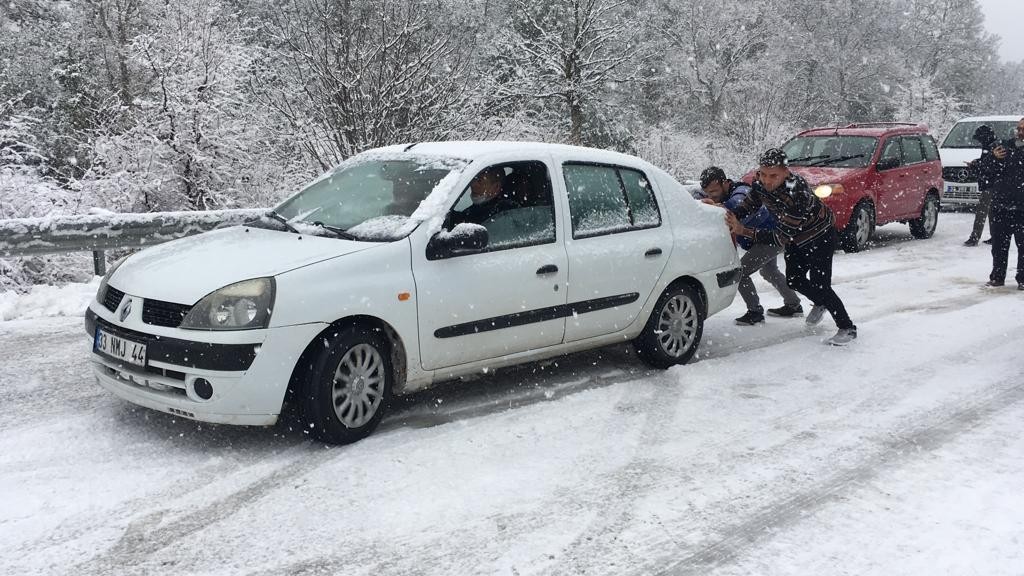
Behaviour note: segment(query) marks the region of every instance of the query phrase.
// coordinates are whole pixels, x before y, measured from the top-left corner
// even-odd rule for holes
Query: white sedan
[[[731,304],[739,277],[738,258],[720,208],[700,204],[667,173],[635,157],[599,150],[558,145],[502,142],[449,142],[386,147],[357,155],[295,194],[260,220],[162,244],[139,252],[111,267],[86,314],[93,370],[99,385],[130,402],[187,418],[217,423],[267,425],[276,422],[287,399],[299,405],[304,425],[323,442],[348,443],[366,436],[379,423],[392,396],[481,370],[526,362],[630,340],[643,360],[660,369],[687,362],[699,347],[705,318]]]

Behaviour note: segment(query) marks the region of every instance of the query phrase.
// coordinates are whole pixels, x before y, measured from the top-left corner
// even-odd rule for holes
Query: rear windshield
[[[877,145],[877,138],[868,136],[825,135],[796,137],[785,144],[783,148],[792,166],[821,166],[847,168],[866,167],[869,163]]]
[[[983,125],[989,126],[994,132],[998,140],[1005,140],[1014,137],[1017,121],[1009,120],[1005,121],[972,121],[956,123],[944,140],[941,146],[943,148],[970,148],[981,149],[980,144],[972,138],[976,129]]]

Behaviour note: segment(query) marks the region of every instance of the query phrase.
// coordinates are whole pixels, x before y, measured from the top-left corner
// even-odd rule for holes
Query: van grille
[[[968,167],[943,167],[942,171],[944,180],[948,182],[959,183],[972,183],[977,181],[976,177]]]

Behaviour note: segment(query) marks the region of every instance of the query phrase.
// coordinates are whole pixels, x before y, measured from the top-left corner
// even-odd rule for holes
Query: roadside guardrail
[[[0,256],[13,256],[17,257],[47,254],[92,251],[94,270],[97,275],[105,274],[106,266],[105,250],[145,247],[227,226],[238,225],[266,213],[267,209],[233,209],[229,210],[138,213],[112,213],[51,217],[0,220]]]

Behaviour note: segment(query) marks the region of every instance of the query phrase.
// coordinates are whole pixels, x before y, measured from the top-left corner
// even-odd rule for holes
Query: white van
[[[955,124],[940,145],[940,156],[943,168],[943,191],[942,204],[946,206],[973,205],[978,204],[979,194],[977,179],[967,169],[967,163],[980,157],[982,151],[977,141],[972,138],[975,130],[982,125],[987,125],[992,128],[998,140],[1004,140],[1014,137],[1016,125],[1024,115],[1002,115],[1000,116],[984,116],[963,118]]]

